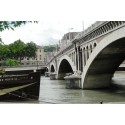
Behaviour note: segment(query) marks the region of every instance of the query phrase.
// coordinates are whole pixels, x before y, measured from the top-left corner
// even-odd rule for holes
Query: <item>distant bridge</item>
[[[97,88],[101,88],[110,86],[110,82],[112,78],[114,73],[122,62],[125,60],[125,21],[98,21],[95,23],[87,29],[79,34],[76,38],[72,40],[70,44],[65,48],[57,53],[57,55],[51,60],[47,66],[50,73],[55,73],[56,75],[56,79],[62,79],[65,77],[66,73],[72,73],[72,74],[76,73],[80,75],[81,79],[81,81],[80,88],[85,89]]]

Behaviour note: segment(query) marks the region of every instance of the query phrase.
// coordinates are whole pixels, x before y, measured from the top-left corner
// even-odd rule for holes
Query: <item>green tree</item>
[[[8,45],[4,45],[0,44],[0,60],[3,60],[9,57],[10,57],[10,53],[9,46]]]
[[[31,57],[31,58],[36,56],[36,52],[37,48],[36,44],[32,42],[25,44],[24,42],[19,39],[20,40],[17,40],[14,42],[8,45],[2,44],[0,44],[0,60],[12,59],[19,60],[21,63],[21,60],[25,57]]]
[[[24,47],[25,49],[25,43],[19,39],[20,40],[18,40],[13,43],[9,45],[10,55],[9,54],[10,58],[13,58],[17,60],[19,59],[21,62],[21,59],[23,59],[25,55],[24,56],[25,52]]]
[[[4,64],[7,66],[18,66],[19,64],[17,60],[13,59],[8,59],[4,61]]]
[[[31,43],[27,43],[25,46],[25,50],[24,48],[25,52],[25,57],[35,57],[36,55],[37,47],[35,43],[33,42],[29,42]]]

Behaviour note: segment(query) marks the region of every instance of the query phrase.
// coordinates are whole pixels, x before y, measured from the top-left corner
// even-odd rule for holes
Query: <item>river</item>
[[[112,86],[117,85],[122,88],[119,88],[121,89],[112,87],[109,89],[101,89],[91,90],[73,89],[66,89],[65,87],[66,81],[64,80],[50,80],[50,78],[48,77],[41,76],[40,93],[39,100],[37,101],[32,100],[18,101],[11,101],[0,102],[1,103],[20,103],[37,104],[99,104],[100,102],[108,104],[115,104],[113,103],[120,104],[125,103],[125,72],[116,72],[112,80]]]
[[[125,102],[125,88],[124,90],[125,84],[125,72],[116,72],[114,75],[112,82],[112,85],[115,85],[122,86],[122,89],[112,89],[114,88],[106,89],[89,90],[75,89],[66,89],[65,86],[65,80],[50,80],[49,77],[41,77],[41,83],[40,92],[39,103],[44,103],[61,104],[99,104],[100,102],[107,103],[118,103],[120,104]]]

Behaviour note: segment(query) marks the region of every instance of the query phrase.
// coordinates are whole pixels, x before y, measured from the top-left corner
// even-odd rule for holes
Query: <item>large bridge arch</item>
[[[69,58],[66,54],[64,57],[63,55],[62,59],[61,57],[59,62],[58,65],[57,78],[60,79],[64,79],[64,78],[67,72],[68,73],[72,73],[77,70],[76,69],[76,68],[73,63],[71,59],[70,60],[70,56]]]
[[[87,61],[82,74],[82,87],[83,89],[100,88],[109,87],[111,82],[112,77],[114,73],[118,67],[123,61],[125,58],[125,27],[122,28],[117,30],[104,37],[97,45],[91,54],[88,60]]]

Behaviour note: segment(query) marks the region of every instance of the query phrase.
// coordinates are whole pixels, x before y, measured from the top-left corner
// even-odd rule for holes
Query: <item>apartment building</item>
[[[45,55],[44,50],[42,46],[37,46],[36,57],[35,58],[33,57],[34,58],[25,57],[22,61],[21,59],[21,64],[27,66],[41,66],[45,65],[45,60],[44,62]]]
[[[71,41],[80,33],[78,32],[71,32],[64,34],[64,35],[61,40],[60,42],[59,40],[59,48],[62,49],[64,48],[71,43]]]

